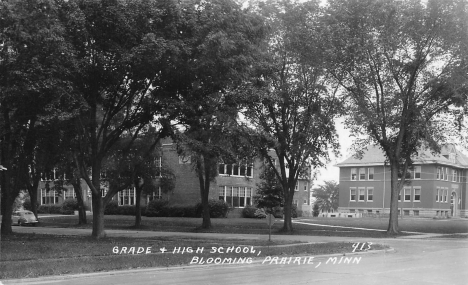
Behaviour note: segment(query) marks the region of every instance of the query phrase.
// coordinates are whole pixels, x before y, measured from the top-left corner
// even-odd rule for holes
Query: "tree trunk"
[[[390,210],[390,214],[389,223],[387,231],[388,234],[397,234],[399,233],[398,226],[398,197],[400,190],[399,184],[398,181],[398,168],[397,164],[392,162],[390,162],[391,174],[391,191]]]
[[[290,194],[289,184],[284,191],[284,189],[283,188],[285,198],[283,210],[284,214],[284,222],[283,227],[281,231],[288,233],[292,233],[293,232],[292,219],[292,202],[293,195]]]
[[[75,191],[78,204],[78,217],[79,219],[78,224],[80,225],[87,224],[86,211],[86,209],[84,205],[83,193],[81,187],[80,180],[78,179],[72,183],[73,186]]]
[[[142,188],[140,187],[136,187],[136,192],[135,211],[135,227],[137,228],[141,227],[141,196]]]
[[[37,214],[38,208],[38,200],[37,202],[38,194],[38,190],[36,186],[35,190],[33,185],[29,185],[29,182],[28,184],[28,191],[30,198],[31,206],[31,210],[38,219],[38,212]]]
[[[3,191],[2,195],[6,202],[2,205],[2,209],[1,209],[3,213],[2,217],[1,230],[1,235],[4,236],[11,235],[12,233],[12,219],[13,203],[9,201],[12,199],[9,199],[8,195],[3,195]]]
[[[201,166],[202,162],[196,162],[199,164],[198,167],[198,174],[200,186],[200,190],[202,206],[202,228],[205,229],[210,229],[211,227],[210,211],[209,204],[209,177],[208,168],[210,168],[206,166],[206,160],[204,160],[202,165]]]
[[[104,206],[103,199],[99,196],[101,195],[95,195],[95,193],[92,194],[93,218],[93,224],[92,237],[96,238],[97,239],[105,237],[104,224],[104,210],[105,204]]]

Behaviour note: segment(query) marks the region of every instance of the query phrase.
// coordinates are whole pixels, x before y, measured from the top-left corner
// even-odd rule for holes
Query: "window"
[[[416,202],[420,202],[421,192],[421,188],[417,187],[414,187],[414,196],[413,201]]]
[[[453,169],[452,177],[452,181],[455,182],[457,182],[457,178],[458,174],[456,169]]]
[[[450,153],[449,156],[449,160],[453,163],[457,162],[455,160],[455,157],[456,159],[455,153]]]
[[[401,191],[403,190],[400,190],[398,196],[398,201],[401,202]]]
[[[219,195],[219,200],[221,200],[225,201],[226,192],[225,190],[225,186],[219,186],[219,192],[218,197]]]
[[[445,170],[445,180],[448,181],[449,180],[448,173],[448,167],[446,167]]]
[[[57,193],[57,191],[53,190],[41,189],[41,203],[44,204],[58,204],[59,202],[59,197]]]
[[[305,204],[307,204],[307,199],[304,199],[303,202]]]
[[[246,195],[245,197],[246,201],[246,205],[252,205],[252,188],[250,188],[246,187]]]
[[[76,198],[76,194],[73,188],[68,188],[63,191],[64,199],[64,200],[68,199],[72,199]]]
[[[41,173],[41,180],[44,181],[53,181],[55,178],[55,170],[50,170],[48,171],[47,171],[43,173]]]
[[[135,189],[126,189],[121,191],[120,190],[118,197],[119,195],[118,204],[119,206],[128,205],[133,206],[131,205],[135,205]]]
[[[419,216],[419,210],[413,210],[413,215],[415,216]]]
[[[243,162],[245,163],[233,164],[219,164],[218,169],[218,173],[224,175],[240,176],[245,177],[253,177],[253,163],[251,162]]]
[[[245,195],[246,197],[245,189],[244,187],[240,187],[239,190],[239,207],[245,207]]]
[[[161,187],[158,187],[158,189],[147,195],[147,204],[149,201],[158,200],[162,199]]]
[[[162,163],[162,157],[160,156],[154,159],[155,172],[156,172],[154,176],[157,177],[161,177]]]
[[[369,214],[372,214],[372,210],[367,210],[368,215]]]
[[[447,202],[448,190],[449,189],[445,189],[444,192],[444,202]]]
[[[298,181],[295,186],[295,191],[300,191],[298,190],[299,188]]]
[[[179,156],[179,164],[190,164],[191,162],[191,157],[190,155],[186,156],[183,155]]]
[[[408,210],[404,210],[404,212],[403,210],[404,216],[409,216],[410,211]]]
[[[359,201],[364,201],[365,197],[365,188],[359,188]]]
[[[218,167],[218,173],[221,174],[226,174],[226,170],[225,167],[226,169],[226,164],[224,164],[220,163]]]
[[[444,167],[442,167],[441,170],[441,180],[444,180],[444,175],[445,171],[444,173]]]
[[[404,191],[404,202],[408,202],[411,201],[411,188],[406,188],[405,186]]]
[[[298,206],[298,200],[295,199],[293,202],[294,205],[297,206]]]
[[[370,168],[368,168],[368,180],[374,180],[374,168],[372,167]]]
[[[359,180],[365,180],[365,168],[359,168]]]
[[[439,167],[437,167],[437,174],[436,179],[439,180],[441,179],[441,168]]]
[[[437,190],[439,197],[438,201],[441,202],[443,202],[443,189],[438,189],[438,192]]]
[[[350,201],[356,201],[356,189],[354,188],[350,188]]]
[[[357,169],[355,168],[351,168],[351,180],[355,180],[353,181],[357,180]]]
[[[252,188],[246,187],[236,187],[224,186],[220,186],[218,192],[219,200],[223,200],[231,207],[242,208],[249,205],[252,205]]]
[[[367,188],[367,201],[373,201],[373,188]]]
[[[304,187],[304,191],[307,191],[307,183],[305,183],[303,189]]]
[[[415,166],[414,169],[414,179],[421,179],[421,166]]]

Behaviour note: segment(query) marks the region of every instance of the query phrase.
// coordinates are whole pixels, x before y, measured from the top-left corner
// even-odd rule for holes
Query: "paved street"
[[[134,284],[248,284],[387,284],[468,284],[468,240],[435,238],[423,238],[429,235],[423,235],[419,238],[371,239],[338,237],[296,236],[274,235],[273,239],[284,239],[314,242],[344,241],[361,242],[370,242],[386,244],[392,247],[394,251],[348,256],[354,258],[346,262],[345,258],[337,257],[336,261],[327,257],[314,257],[312,261],[302,259],[293,265],[294,256],[289,264],[279,264],[284,256],[279,257],[278,264],[260,259],[251,264],[235,265],[220,265],[202,266],[196,265],[173,268],[146,269],[56,277],[21,280],[4,280],[2,284]],[[257,235],[234,235],[230,234],[151,232],[142,231],[106,230],[108,236],[137,236],[145,238],[167,236],[191,236],[199,238],[209,237],[214,238],[267,239],[269,236]],[[17,227],[15,231],[57,234],[90,235],[90,230],[51,228]]]

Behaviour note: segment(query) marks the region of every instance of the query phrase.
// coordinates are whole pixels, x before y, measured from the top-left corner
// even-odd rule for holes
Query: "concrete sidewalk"
[[[268,234],[249,234],[205,233],[183,232],[144,231],[138,230],[115,230],[109,229],[105,231],[107,237],[123,237],[142,238],[177,237],[203,239],[209,238],[222,239],[260,240],[268,240]],[[401,236],[393,238],[374,238],[352,237],[324,236],[292,235],[280,235],[272,234],[270,239],[274,240],[293,241],[314,243],[333,242],[346,242],[361,241],[365,239],[368,241],[379,241],[384,243],[391,240],[410,240],[432,238],[443,238],[446,234],[416,233],[412,233],[415,235],[407,236]],[[14,227],[14,232],[25,233],[50,234],[55,235],[70,235],[91,236],[91,229],[62,228],[36,227]]]

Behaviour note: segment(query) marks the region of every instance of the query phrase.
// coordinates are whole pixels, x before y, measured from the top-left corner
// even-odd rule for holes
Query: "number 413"
[[[369,250],[371,249],[371,245],[374,243],[370,242],[358,243],[360,242],[356,243],[355,243],[351,246],[353,247],[353,251],[351,252],[355,252],[357,250],[361,250],[359,251],[365,250]],[[367,246],[365,249],[366,244]]]

